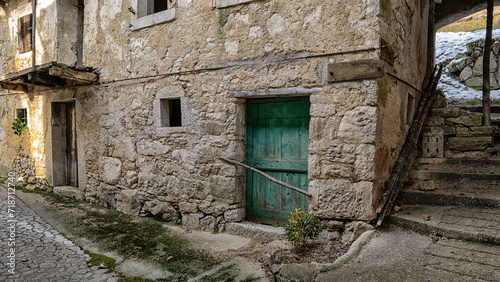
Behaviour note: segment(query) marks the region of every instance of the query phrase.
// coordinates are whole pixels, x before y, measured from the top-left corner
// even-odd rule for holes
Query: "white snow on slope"
[[[440,63],[447,60],[455,58],[457,54],[466,52],[466,44],[472,42],[485,38],[486,34],[486,30],[478,30],[473,32],[455,32],[437,33],[436,38],[436,62]],[[443,90],[447,98],[466,99],[482,99],[482,91],[475,90],[460,83],[446,74],[446,70],[447,66],[445,66],[441,80],[438,88]],[[491,90],[491,99],[500,99],[500,90]],[[500,37],[500,29],[493,30],[493,38],[497,38]]]

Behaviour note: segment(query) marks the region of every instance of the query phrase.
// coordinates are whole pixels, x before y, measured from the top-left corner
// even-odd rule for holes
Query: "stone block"
[[[182,215],[182,224],[183,228],[188,229],[192,229],[190,230],[197,228],[200,224],[200,218],[204,217],[202,213],[187,213]]]
[[[227,222],[239,222],[244,220],[245,218],[245,209],[243,208],[237,208],[239,209],[235,209],[227,211],[224,213],[224,217]]]
[[[457,127],[456,131],[457,137],[478,136],[498,136],[500,135],[500,131],[498,127],[496,126],[480,126],[476,127]]]
[[[451,117],[458,117],[462,114],[462,110],[460,108],[454,107],[447,107],[445,108],[435,108],[431,109],[431,116],[436,117],[442,117],[446,118]]]
[[[440,90],[437,91],[440,91],[441,95],[436,95],[435,100],[434,98],[433,105],[431,105],[435,108],[443,108],[447,107],[447,100],[445,96],[444,96]]]
[[[473,77],[473,71],[471,67],[467,66],[461,71],[459,79],[463,82]]]
[[[204,231],[212,231],[214,227],[216,222],[216,218],[212,216],[207,216],[200,219],[198,229]]]
[[[143,207],[142,209],[142,213],[149,214],[156,217],[160,218],[164,221],[171,221],[176,217],[178,217],[178,212],[173,206],[166,202],[159,201],[158,199],[154,199],[156,200],[146,202]]]
[[[327,227],[329,231],[333,231],[342,229],[344,227],[344,223],[343,221],[331,220],[332,221],[328,221]]]
[[[310,204],[310,208],[315,214],[321,218],[331,218],[357,220],[371,220],[375,218],[375,210],[373,206],[373,191],[374,187],[372,182],[364,182],[352,183],[347,180],[332,179],[330,180],[312,180],[310,184],[310,193],[314,194]]]
[[[108,157],[103,157],[102,159],[101,157],[100,168],[100,174],[103,181],[107,183],[112,185],[117,183],[120,178],[121,174],[121,171],[122,163],[119,159]]]
[[[458,151],[481,151],[485,150],[490,146],[494,145],[494,137],[484,136],[482,137],[453,137],[449,138],[448,143],[448,149]]]
[[[357,239],[365,232],[376,229],[373,226],[365,222],[359,221],[349,222],[345,227],[345,230],[342,235],[341,240],[343,242],[353,242]]]
[[[446,121],[450,123],[450,122],[457,125],[463,125],[471,127],[474,126],[481,126],[482,124],[482,115],[470,115],[466,116],[462,116],[455,118],[447,118]]]
[[[469,87],[480,88],[482,88],[483,84],[483,79],[481,75],[477,75],[479,76],[474,76],[470,78],[465,81],[465,85]],[[490,85],[491,89],[498,89],[499,86],[496,78],[494,74],[495,73],[490,73]]]
[[[61,187],[55,187],[53,188],[53,192],[58,195],[67,197],[74,198],[80,200],[82,200],[84,197],[84,193],[77,188],[73,187],[63,186],[59,186]]]
[[[198,208],[196,203],[182,202],[180,202],[179,205],[179,209],[184,212],[190,213],[194,213],[198,211]]]
[[[222,214],[229,209],[229,204],[225,203],[221,203],[208,201],[205,200],[198,206],[199,210],[203,212],[204,214],[208,214],[217,216]]]
[[[138,215],[141,210],[142,206],[142,202],[139,198],[139,196],[136,190],[122,190],[121,192],[117,194],[116,201],[116,209],[126,214],[133,215]]]
[[[241,201],[242,197],[242,193],[240,189],[236,189],[235,184],[235,178],[231,178],[218,176],[209,176],[209,189],[210,193],[213,197],[221,199],[228,203],[237,203]]]
[[[422,156],[425,158],[440,158],[444,157],[444,132],[422,132]]]
[[[438,117],[428,116],[425,121],[425,125],[428,126],[440,126],[444,125],[444,118],[442,117]]]
[[[355,176],[357,181],[372,181],[375,176],[375,154],[376,148],[372,145],[363,144],[359,146],[356,150],[355,172]]]
[[[152,156],[157,156],[166,154],[170,149],[170,147],[166,145],[163,145],[161,142],[157,141],[152,141],[140,140],[142,141],[138,141],[136,145],[138,154]]]
[[[370,143],[375,141],[375,136],[377,121],[376,107],[362,106],[347,112],[341,120],[337,136],[345,141],[351,141],[355,143]]]
[[[97,192],[96,197],[97,203],[102,205],[108,208],[116,208],[116,199],[115,197],[117,189],[115,186],[113,186],[105,184],[101,184],[98,189]]]

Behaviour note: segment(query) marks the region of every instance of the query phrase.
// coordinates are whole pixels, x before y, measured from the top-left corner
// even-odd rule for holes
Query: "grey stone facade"
[[[39,89],[27,94],[6,91],[0,95],[0,144],[4,149],[0,154],[0,173],[11,169],[11,160],[16,154],[15,139],[10,130],[16,108],[27,107],[30,117],[30,135],[23,142],[26,151],[34,163],[33,176],[52,184],[52,173],[58,164],[53,151],[52,104],[58,102],[75,103],[78,158],[78,189],[84,193],[86,200],[133,214],[148,214],[173,219],[172,207],[180,212],[185,227],[211,230],[215,224],[245,220],[246,174],[244,169],[223,162],[220,157],[242,162],[246,161],[246,99],[287,96],[309,96],[311,103],[309,133],[309,190],[313,195],[309,201],[309,210],[324,219],[373,220],[384,183],[402,145],[409,124],[405,121],[409,94],[418,98],[416,91],[390,76],[342,82],[328,82],[328,65],[367,59],[381,60],[380,38],[384,38],[395,50],[396,61],[384,64],[384,70],[419,88],[426,73],[428,4],[409,4],[405,1],[365,0],[343,1],[237,1],[177,0],[174,17],[133,28],[140,17],[132,12],[141,0],[118,0],[108,1],[86,0],[84,10],[83,65],[96,68],[99,74],[99,84],[49,90]],[[162,123],[163,107],[179,99],[181,116],[180,126],[170,127]],[[12,1],[2,9],[11,16],[24,6]],[[15,24],[13,19],[2,18],[1,29],[5,34]],[[39,49],[50,40],[52,35],[40,34]],[[15,45],[14,35],[0,43],[4,47]],[[16,51],[9,47],[13,57],[2,57],[2,66],[12,61]],[[45,1],[39,0],[40,19],[43,24]],[[37,60],[45,60],[44,54],[56,51],[47,47]],[[18,71],[4,66],[3,73]],[[247,93],[239,98],[230,93]]]

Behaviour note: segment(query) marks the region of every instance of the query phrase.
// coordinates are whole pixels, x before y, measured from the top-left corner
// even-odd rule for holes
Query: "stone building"
[[[249,220],[272,222],[286,220],[288,211],[300,207],[326,219],[370,221],[376,218],[384,184],[400,151],[413,116],[414,107],[433,61],[432,43],[432,11],[430,1],[378,0],[312,0],[296,1],[274,0],[59,0],[4,0],[0,12],[0,86],[0,172],[3,177],[15,164],[21,181],[31,188],[48,188],[132,214],[154,214],[169,219],[173,206],[181,211],[185,227],[209,229],[216,223]],[[308,197],[268,181],[256,174],[223,161],[221,157],[250,165],[312,194]],[[30,133],[21,139],[22,150],[11,128],[15,118],[26,119]]]

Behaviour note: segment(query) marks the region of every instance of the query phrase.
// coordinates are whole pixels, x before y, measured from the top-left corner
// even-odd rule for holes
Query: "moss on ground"
[[[188,241],[172,233],[163,227],[160,223],[150,220],[134,220],[134,218],[116,211],[108,210],[104,212],[96,211],[90,211],[84,216],[77,219],[76,223],[79,227],[78,235],[88,238],[102,245],[109,251],[115,252],[127,260],[141,260],[149,262],[175,274],[175,276],[172,281],[185,279],[196,276],[210,269],[219,263],[217,260],[204,251],[196,250],[190,247]]]
[[[28,189],[23,188],[25,187],[19,187],[18,189],[25,193],[34,193],[45,196],[45,198],[50,200],[52,203],[67,204],[81,203],[83,201],[68,197],[61,196],[54,193],[43,190],[37,189],[32,190]]]
[[[154,280],[150,279],[145,279],[140,277],[134,276],[132,277],[120,277],[118,281],[119,282],[154,282]]]
[[[115,267],[116,260],[113,258],[108,257],[104,255],[100,254],[85,252],[92,258],[86,263],[90,266],[88,267],[95,266],[102,266],[106,267],[109,271],[114,271]]]

